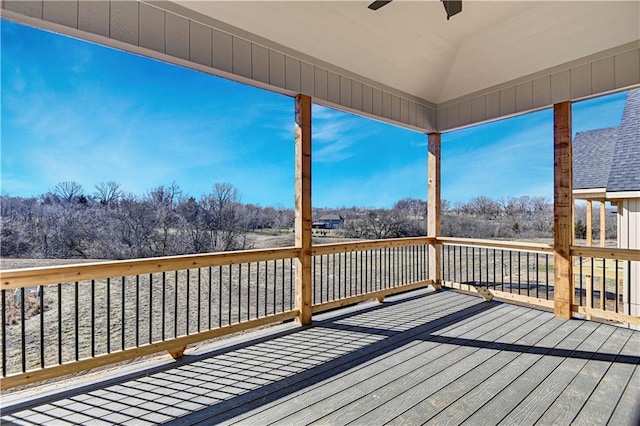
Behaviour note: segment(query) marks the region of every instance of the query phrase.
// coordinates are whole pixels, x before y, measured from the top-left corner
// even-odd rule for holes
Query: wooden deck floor
[[[435,292],[423,291],[388,299],[384,304],[370,304],[317,316],[312,327],[300,328],[289,324],[231,339],[213,348],[201,348],[177,362],[147,363],[125,369],[125,375],[100,382],[96,377],[66,387],[44,388],[37,397],[19,394],[3,397],[2,420],[4,424],[158,424],[184,425],[225,423],[254,425],[273,424],[415,424],[524,425],[528,424],[637,425],[640,419],[640,332],[584,320],[561,320],[546,312],[503,303],[485,302],[479,298],[450,291]]]

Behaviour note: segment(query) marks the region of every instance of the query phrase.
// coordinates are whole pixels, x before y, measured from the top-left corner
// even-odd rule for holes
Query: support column
[[[295,262],[295,308],[298,312],[297,320],[302,325],[311,324],[312,314],[312,280],[311,272],[312,216],[311,193],[311,97],[304,95],[298,95],[295,99],[295,247],[300,249],[299,255]]]
[[[601,201],[600,204],[600,245],[601,247],[605,247],[606,243],[606,208],[605,201]]]
[[[593,214],[592,200],[587,200],[586,217],[586,246],[592,246],[593,242],[592,227],[593,229],[593,222],[592,218]]]
[[[441,170],[441,133],[430,133],[428,136],[428,189],[427,212],[427,237],[437,237],[441,236],[441,188],[440,184]],[[440,290],[442,281],[441,272],[441,244],[436,243],[429,246],[429,279],[433,280],[433,285],[436,290]]]
[[[557,317],[568,319],[572,317],[571,310],[573,302],[573,288],[572,283],[573,275],[570,251],[573,227],[572,219],[573,215],[572,180],[572,128],[571,103],[567,101],[554,105],[554,266],[554,312]]]

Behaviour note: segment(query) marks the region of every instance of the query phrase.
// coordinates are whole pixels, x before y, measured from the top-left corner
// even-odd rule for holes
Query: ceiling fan
[[[447,21],[453,16],[462,11],[462,0],[441,0],[443,4],[447,14]],[[369,4],[368,8],[375,11],[384,6],[393,0],[377,0],[379,1],[374,1],[370,4]]]

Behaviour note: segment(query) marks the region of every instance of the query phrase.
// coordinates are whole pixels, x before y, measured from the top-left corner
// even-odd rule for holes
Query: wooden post
[[[592,205],[592,200],[587,200],[586,219],[586,245],[588,246],[592,246],[593,242],[592,230],[593,226],[592,218],[593,214]]]
[[[441,189],[440,185],[441,167],[441,133],[430,133],[428,136],[428,189],[427,212],[427,236],[432,237],[439,237],[441,234]],[[441,272],[441,244],[437,243],[429,245],[429,279],[433,280],[433,285],[436,290],[440,290],[442,281]]]
[[[572,269],[572,259],[570,253],[570,247],[573,239],[572,232],[573,228],[572,219],[573,215],[572,180],[572,131],[571,102],[567,101],[554,105],[554,261],[555,265],[554,272],[554,312],[556,316],[567,319],[572,318],[571,310],[573,302]]]
[[[605,247],[606,243],[606,210],[605,201],[601,201],[600,204],[600,245],[601,247]]]
[[[298,313],[297,321],[302,325],[310,324],[312,319],[312,286],[311,267],[312,257],[311,253],[312,235],[311,177],[311,97],[304,95],[298,95],[295,99],[295,246],[300,250],[299,255],[295,262],[295,306]]]

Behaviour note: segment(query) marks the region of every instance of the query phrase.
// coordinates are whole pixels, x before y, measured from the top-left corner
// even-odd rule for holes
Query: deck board
[[[246,334],[198,348],[179,361],[150,361],[86,379],[75,379],[62,386],[40,388],[39,393],[19,392],[2,397],[2,424],[162,424],[181,425],[206,424],[397,424],[570,424],[637,424],[640,407],[640,332],[588,321],[559,319],[547,312],[503,303],[485,302],[480,298],[451,291],[420,291],[388,298],[383,304],[367,304],[317,315],[312,326],[303,328],[288,324]]]

